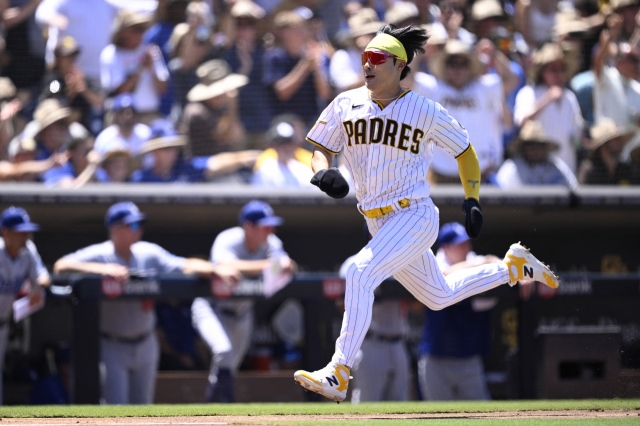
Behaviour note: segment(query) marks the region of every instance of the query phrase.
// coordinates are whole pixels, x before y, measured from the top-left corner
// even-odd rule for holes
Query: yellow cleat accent
[[[515,285],[518,281],[528,279],[541,282],[545,284],[550,288],[555,289],[559,287],[560,282],[556,275],[543,263],[539,261],[536,257],[531,254],[529,249],[519,243],[512,244],[503,261],[508,268],[510,281],[509,283],[511,286]]]
[[[294,373],[294,380],[306,390],[312,391],[339,403],[345,399],[348,388],[349,381],[352,377],[350,375],[350,368],[344,365],[335,363],[337,364],[330,364],[323,369],[312,372],[308,372],[303,370],[299,370]]]

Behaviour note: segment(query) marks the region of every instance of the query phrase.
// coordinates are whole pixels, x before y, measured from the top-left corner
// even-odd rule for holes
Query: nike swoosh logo
[[[361,107],[364,105],[362,104],[360,105],[352,105],[352,109],[356,109]]]

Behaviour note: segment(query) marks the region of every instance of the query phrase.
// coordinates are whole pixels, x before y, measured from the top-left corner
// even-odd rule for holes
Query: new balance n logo
[[[523,266],[524,276],[525,278],[528,274],[529,277],[533,279],[533,269],[534,268],[530,267]]]
[[[334,376],[328,377],[326,377],[328,383],[332,386],[338,386],[339,384],[339,382],[335,375]]]

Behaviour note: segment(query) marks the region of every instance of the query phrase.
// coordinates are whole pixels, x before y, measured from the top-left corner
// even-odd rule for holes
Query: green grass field
[[[558,400],[546,401],[531,401],[447,402],[401,402],[367,403],[356,405],[348,403],[337,404],[329,402],[315,403],[269,403],[235,404],[162,405],[140,406],[10,406],[0,407],[0,417],[7,420],[2,423],[18,418],[74,418],[141,417],[207,416],[245,416],[229,423],[283,425],[322,425],[327,424],[354,425],[372,424],[413,425],[421,424],[454,426],[471,424],[480,426],[493,425],[505,426],[514,425],[640,425],[640,400]],[[625,417],[611,418],[556,418],[534,419],[530,418],[514,419],[494,419],[464,418],[465,413],[515,412],[534,411],[568,411],[579,410],[585,413],[597,413],[610,410],[622,410]],[[339,419],[322,417],[331,415],[380,415],[381,419],[361,419],[352,417]],[[252,416],[282,416],[282,420],[259,421]],[[419,418],[382,418],[383,415],[412,415]],[[459,418],[446,418],[432,415],[439,413],[445,415],[449,413],[457,413]],[[291,416],[307,416],[299,419]],[[419,414],[425,414],[425,418],[420,418]],[[310,420],[308,416],[319,416]]]

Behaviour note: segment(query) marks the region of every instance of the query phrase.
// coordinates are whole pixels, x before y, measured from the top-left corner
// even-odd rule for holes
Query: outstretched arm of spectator
[[[608,29],[602,30],[599,41],[599,48],[594,60],[593,66],[593,70],[597,78],[601,76],[605,65],[615,49],[614,42],[620,34],[622,28],[623,20],[621,16],[616,14],[613,14],[606,20]]]
[[[12,7],[5,9],[2,13],[2,23],[5,30],[7,30],[21,23],[35,13],[35,11],[41,2],[43,0],[31,0],[25,5],[21,7]]]
[[[563,88],[559,86],[552,86],[548,88],[547,92],[538,99],[529,113],[524,115],[519,125],[522,126],[528,121],[533,119],[545,108],[552,102],[558,100],[562,97],[563,93]]]
[[[276,81],[274,85],[273,85],[276,96],[281,101],[288,101],[300,88],[313,68],[313,58],[308,55],[302,57],[299,61],[289,73],[280,79]]]
[[[245,151],[222,153],[212,156],[211,156],[207,162],[207,168],[205,174],[206,178],[210,179],[216,176],[222,175],[234,172],[243,167],[251,168],[261,153],[263,151],[255,150],[247,150]]]
[[[328,100],[331,95],[331,88],[325,66],[326,55],[325,50],[320,43],[314,42],[309,46],[310,54],[312,58],[314,82],[317,97],[323,100]]]
[[[535,43],[532,39],[530,33],[530,18],[531,0],[517,0],[515,10],[515,27],[516,31],[520,32],[525,40],[529,46],[535,46]]]
[[[0,180],[4,181],[19,178],[26,174],[38,174],[43,173],[53,167],[65,164],[67,161],[67,155],[63,153],[58,153],[45,160],[37,161],[28,161],[16,164],[5,161],[0,162]]]

